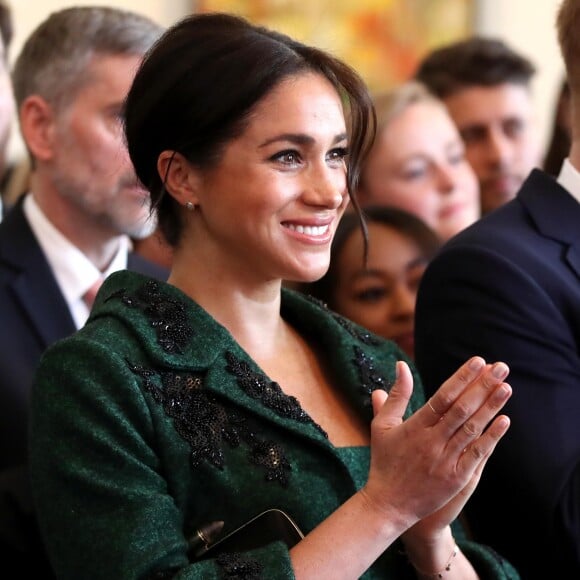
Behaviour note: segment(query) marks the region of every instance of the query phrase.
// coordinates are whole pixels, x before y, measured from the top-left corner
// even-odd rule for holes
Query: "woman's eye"
[[[465,155],[463,151],[457,151],[449,154],[448,159],[449,163],[453,165],[456,165],[462,163],[465,159]]]
[[[428,165],[413,165],[415,166],[410,166],[403,169],[402,174],[403,179],[410,181],[423,178],[427,173],[428,169]]]
[[[328,160],[332,162],[336,162],[341,163],[347,158],[348,154],[348,149],[345,147],[339,147],[341,148],[336,148],[330,151],[327,156]]]
[[[377,302],[387,297],[388,293],[387,289],[382,287],[372,287],[359,291],[354,294],[355,299],[360,302]]]
[[[270,158],[274,161],[277,161],[283,164],[288,165],[297,165],[300,161],[300,157],[297,151],[291,150],[286,150],[275,154]]]

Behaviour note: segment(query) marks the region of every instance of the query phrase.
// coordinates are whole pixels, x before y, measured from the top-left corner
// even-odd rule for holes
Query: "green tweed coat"
[[[184,579],[273,579],[294,578],[287,547],[280,541],[246,552],[197,561],[187,556],[188,541],[204,523],[223,519],[225,534],[266,509],[279,508],[289,513],[306,534],[364,484],[369,464],[368,448],[335,448],[321,428],[257,366],[222,326],[176,288],[133,273],[119,271],[104,283],[88,323],[81,331],[49,348],[41,361],[33,388],[31,430],[31,476],[42,532],[58,578],[67,580]],[[326,309],[323,305],[285,289],[281,314],[308,340],[319,345],[337,388],[342,388],[352,405],[368,422],[371,418],[370,392],[375,388],[390,388],[396,359],[405,358],[393,343],[378,338]],[[490,549],[463,540],[458,542],[484,578],[518,578],[511,566]],[[399,545],[391,546],[363,577],[387,579],[416,578]],[[424,401],[418,376],[409,412]],[[458,523],[455,536],[464,538]]]

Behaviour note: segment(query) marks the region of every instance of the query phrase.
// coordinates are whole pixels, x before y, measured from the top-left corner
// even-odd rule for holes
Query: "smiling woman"
[[[488,549],[468,541],[456,518],[478,482],[483,465],[510,424],[499,412],[511,394],[505,363],[488,364],[476,356],[443,384],[428,406],[417,374],[399,348],[295,292],[282,289],[282,278],[305,282],[323,275],[328,266],[332,239],[350,196],[355,206],[360,163],[374,137],[372,104],[364,83],[354,71],[331,55],[228,14],[192,15],[168,30],[143,60],[126,100],[126,134],[129,153],[141,182],[147,186],[165,236],[174,248],[169,284],[126,272],[111,276],[103,286],[86,327],[46,352],[37,374],[33,396],[31,465],[34,491],[46,544],[59,579],[204,578],[291,578],[398,579],[445,572],[449,580],[505,579],[518,577],[510,565]],[[272,509],[288,514],[304,534],[294,546],[275,534],[256,547],[196,556],[208,530],[233,531]]]
[[[390,91],[375,95],[374,99],[378,120],[378,132],[371,151],[363,167],[359,195],[363,206],[376,205],[397,207],[418,216],[445,241],[478,219],[480,215],[478,184],[474,173],[465,156],[465,149],[459,133],[441,101],[427,90],[421,83],[410,81]]]

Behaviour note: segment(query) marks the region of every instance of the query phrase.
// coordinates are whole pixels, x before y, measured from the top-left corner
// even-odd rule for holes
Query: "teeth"
[[[306,226],[290,224],[284,224],[287,228],[302,234],[313,236],[319,236],[324,234],[328,231],[329,227],[328,225],[318,226]]]

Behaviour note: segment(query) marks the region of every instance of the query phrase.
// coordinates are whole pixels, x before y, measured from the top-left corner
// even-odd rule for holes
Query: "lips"
[[[439,213],[440,218],[443,219],[451,217],[463,212],[465,206],[462,204],[454,204],[443,208]]]

